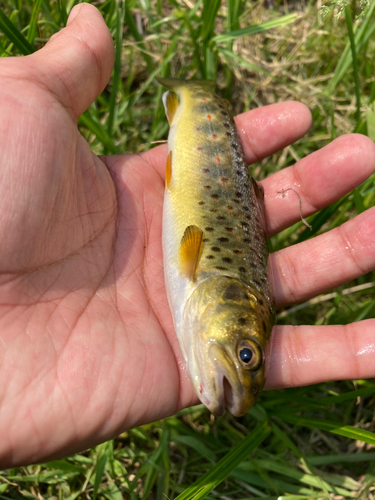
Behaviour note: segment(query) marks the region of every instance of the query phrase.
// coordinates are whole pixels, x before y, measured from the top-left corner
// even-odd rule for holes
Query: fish
[[[172,313],[175,330],[191,381],[198,398],[215,416],[221,416],[227,408],[236,417],[244,415],[252,407],[264,385],[271,345],[270,339],[275,317],[275,306],[272,275],[265,229],[264,191],[260,185],[250,176],[229,104],[213,92],[215,82],[200,80],[183,80],[163,78],[158,81],[168,89],[163,95],[163,101],[170,128],[168,138],[168,154],[166,163],[162,231],[164,274],[169,306]]]

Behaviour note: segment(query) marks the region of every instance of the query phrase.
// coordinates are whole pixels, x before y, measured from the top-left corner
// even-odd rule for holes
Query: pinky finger
[[[313,384],[326,381],[370,378],[375,377],[375,318],[345,325],[321,326],[275,326],[273,333],[273,341],[267,380],[265,388],[269,389],[295,387]]]

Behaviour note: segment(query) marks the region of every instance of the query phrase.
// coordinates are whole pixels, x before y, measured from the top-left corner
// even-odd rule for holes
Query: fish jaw
[[[256,376],[253,376],[250,384],[239,374],[236,365],[221,346],[213,344],[209,350],[209,354],[212,364],[214,365],[218,375],[218,391],[213,400],[219,401],[219,408],[223,407],[227,409],[232,415],[237,417],[242,416],[252,407],[263,384],[263,367],[257,372]],[[211,411],[216,415],[215,411]]]
[[[194,290],[183,312],[181,339],[189,374],[198,397],[214,415],[221,416],[226,408],[235,416],[242,416],[251,408],[264,384],[265,376],[265,353],[272,326],[272,319],[268,321],[267,331],[262,326],[266,316],[253,292],[246,286],[237,280],[229,277],[219,276],[207,280]],[[251,351],[251,359],[248,366],[240,358],[242,347]]]

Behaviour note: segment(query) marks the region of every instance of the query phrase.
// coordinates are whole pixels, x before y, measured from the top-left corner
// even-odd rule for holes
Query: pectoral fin
[[[165,174],[165,185],[167,189],[169,189],[172,173],[172,151],[170,151],[167,157],[166,167]]]
[[[179,104],[177,96],[174,92],[168,91],[163,94],[163,102],[165,110],[169,125],[171,125],[174,116]]]
[[[196,226],[192,225],[186,228],[180,243],[179,256],[180,271],[183,276],[194,282],[196,269],[201,255],[203,244],[203,231]]]

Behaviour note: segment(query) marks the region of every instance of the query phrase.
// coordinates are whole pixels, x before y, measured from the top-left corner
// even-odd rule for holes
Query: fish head
[[[252,290],[238,280],[222,276],[208,280],[199,287],[206,286],[207,291],[206,296],[200,300],[201,307],[196,307],[193,337],[187,357],[188,369],[197,395],[213,414],[219,416],[227,409],[235,416],[242,416],[252,407],[265,382],[265,365],[268,342],[272,328],[272,315],[257,291]],[[200,296],[204,295],[201,289]]]

